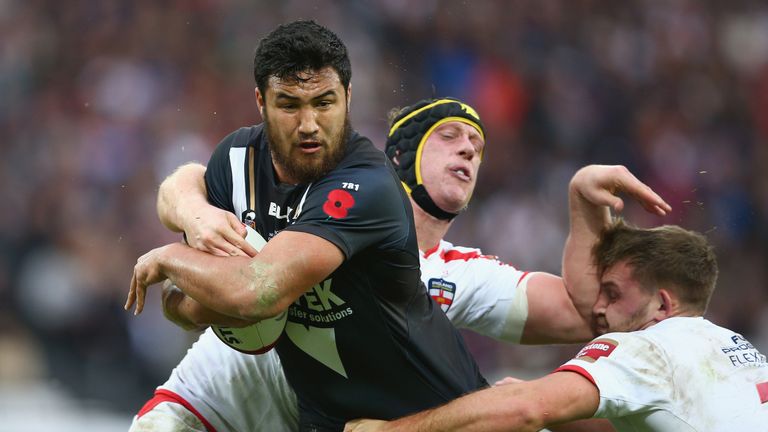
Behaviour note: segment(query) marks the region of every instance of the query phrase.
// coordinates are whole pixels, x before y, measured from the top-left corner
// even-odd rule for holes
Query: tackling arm
[[[527,287],[527,295],[529,311],[521,342],[528,343],[576,342],[590,339],[594,336],[592,329],[592,307],[597,298],[599,288],[598,277],[592,261],[591,250],[603,229],[611,222],[610,208],[620,212],[625,204],[616,194],[623,192],[631,196],[641,203],[647,211],[663,216],[672,208],[646,185],[641,182],[623,166],[610,166],[590,165],[579,170],[572,179],[569,186],[569,201],[570,231],[564,247],[562,265],[563,279],[544,273],[531,274]]]
[[[202,164],[190,163],[180,167],[161,183],[158,194],[157,209],[159,220],[172,231],[188,233],[187,240],[191,246],[199,250],[220,256],[255,256],[257,252],[248,242],[242,241],[246,231],[234,215],[208,203],[204,177],[206,169]],[[175,287],[165,286],[163,292],[163,309],[165,317],[185,329],[198,329],[211,324],[226,325],[232,327],[240,327],[248,323],[220,313],[204,306]]]
[[[256,250],[244,240],[246,231],[239,219],[232,213],[209,204],[204,176],[206,171],[205,166],[195,163],[189,163],[180,167],[162,182],[158,191],[157,210],[160,221],[169,229],[176,232],[185,232],[188,244],[196,249],[216,255],[223,256],[256,256]]]
[[[182,232],[187,224],[185,217],[195,215],[194,209],[207,204],[204,176],[206,169],[202,164],[190,163],[181,166],[161,183],[158,193],[157,210],[160,221],[169,229],[175,232]]]
[[[453,401],[444,406],[390,422],[359,420],[349,422],[345,428],[346,432],[424,432],[455,431],[488,432],[513,430],[518,431],[538,431],[547,426],[574,420],[592,417],[599,405],[599,393],[596,387],[583,376],[570,372],[557,372],[537,380],[494,387],[476,392]]]
[[[570,232],[564,248],[562,269],[566,287],[576,309],[585,320],[591,321],[592,309],[599,290],[598,276],[592,260],[592,247],[597,241],[601,233],[611,222],[610,208],[620,213],[624,206],[624,202],[617,194],[622,192],[634,198],[649,212],[663,217],[672,208],[649,187],[637,179],[629,170],[622,166],[590,165],[579,170],[572,179],[569,188]]]

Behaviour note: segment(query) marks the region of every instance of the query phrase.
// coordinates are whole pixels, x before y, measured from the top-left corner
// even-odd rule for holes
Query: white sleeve
[[[493,257],[485,256],[464,261],[446,263],[447,279],[457,281],[452,305],[446,313],[455,326],[469,329],[483,335],[508,342],[519,343],[527,317],[528,310],[526,288],[529,274],[501,262]]]
[[[659,409],[669,404],[672,399],[672,371],[666,353],[656,344],[644,337],[630,333],[609,333],[594,340],[585,346],[575,357],[557,370],[576,372],[593,382],[600,392],[600,403],[594,417],[607,418],[623,417]]]

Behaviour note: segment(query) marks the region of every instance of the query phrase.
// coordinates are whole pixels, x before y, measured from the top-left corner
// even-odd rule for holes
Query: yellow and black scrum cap
[[[407,191],[419,206],[433,216],[440,219],[449,220],[453,219],[456,215],[439,208],[430,197],[422,184],[421,171],[421,157],[424,145],[430,135],[436,128],[445,123],[455,121],[466,123],[478,130],[483,140],[485,140],[485,133],[484,128],[476,111],[470,106],[457,99],[451,98],[422,100],[411,106],[404,108],[394,120],[388,134],[385,151]]]

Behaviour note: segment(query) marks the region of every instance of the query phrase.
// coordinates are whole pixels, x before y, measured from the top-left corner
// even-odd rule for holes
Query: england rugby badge
[[[429,294],[440,306],[443,312],[447,312],[453,302],[456,288],[456,284],[444,280],[444,279],[433,278],[428,281],[428,290]]]

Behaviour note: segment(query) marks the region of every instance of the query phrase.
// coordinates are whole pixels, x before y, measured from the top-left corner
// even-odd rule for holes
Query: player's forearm
[[[198,303],[186,295],[177,287],[171,284],[171,280],[166,280],[163,287],[162,296],[162,304],[164,316],[170,321],[185,330],[202,330],[204,326],[197,324],[185,303],[190,302]]]
[[[238,327],[250,324],[250,322],[242,320],[222,314],[204,306],[192,298],[186,295],[180,290],[174,286],[172,291],[166,292],[164,288],[163,305],[163,310],[166,318],[182,328],[186,330],[201,330],[210,325],[221,325],[229,327]]]
[[[195,250],[179,243],[171,246],[164,253],[160,264],[163,274],[186,294],[207,308],[230,317],[253,322],[275,316],[287,308],[292,300],[284,297],[279,290],[279,282],[275,276],[275,272],[280,270],[269,264],[262,263],[257,259],[242,257],[218,257]]]
[[[473,432],[518,431],[538,431],[547,426],[591,417],[599,405],[599,394],[597,388],[585,378],[580,375],[569,372],[561,372],[548,375],[537,380],[496,386],[467,395],[438,408],[426,411],[394,421],[382,424],[375,423],[352,425],[346,429],[351,431],[408,432],[468,431]]]
[[[506,385],[480,391],[455,400],[444,406],[407,417],[389,423],[380,430],[388,432],[439,432],[446,431],[489,432],[513,430],[518,431],[537,431],[544,427],[543,420],[526,400],[521,398],[522,392],[514,385]]]
[[[186,223],[185,218],[193,216],[189,210],[198,207],[202,204],[207,204],[207,198],[204,177],[206,169],[202,164],[190,163],[180,167],[161,183],[158,194],[157,210],[160,221],[168,228],[177,232],[183,232]]]
[[[595,268],[592,261],[591,249],[598,239],[601,232],[610,224],[611,216],[608,207],[595,205],[586,199],[581,192],[584,186],[583,169],[575,175],[569,186],[569,209],[570,231],[564,247],[562,268],[563,276],[567,291],[573,302],[574,306],[586,323],[590,322],[593,306],[599,290],[599,284]]]

